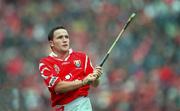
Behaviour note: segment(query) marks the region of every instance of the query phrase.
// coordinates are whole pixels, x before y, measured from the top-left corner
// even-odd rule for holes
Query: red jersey
[[[41,75],[44,79],[44,81],[48,88],[51,94],[51,96],[52,106],[59,105],[63,105],[68,103],[81,96],[86,96],[88,95],[89,85],[86,85],[75,90],[64,93],[59,93],[57,94],[54,90],[55,85],[59,82],[62,81],[69,81],[82,80],[89,74],[93,72],[93,68],[91,62],[89,58],[86,54],[79,52],[75,52],[71,50],[70,48],[68,57],[64,60],[59,59],[56,54],[52,52],[49,56],[46,57],[41,59],[39,64],[39,68]]]

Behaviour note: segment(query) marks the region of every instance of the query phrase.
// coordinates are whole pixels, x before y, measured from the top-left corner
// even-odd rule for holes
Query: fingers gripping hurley
[[[101,66],[102,67],[104,63],[107,59],[111,51],[119,39],[123,33],[124,31],[130,23],[135,16],[137,14],[133,13],[132,13],[128,20],[121,31],[118,35],[116,39],[115,40],[106,54],[102,60],[99,66]]]

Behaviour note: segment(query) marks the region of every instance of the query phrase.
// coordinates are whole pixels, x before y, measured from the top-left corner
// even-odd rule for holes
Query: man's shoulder
[[[46,57],[42,57],[38,60],[41,62],[48,61],[52,59],[50,56],[44,56]]]

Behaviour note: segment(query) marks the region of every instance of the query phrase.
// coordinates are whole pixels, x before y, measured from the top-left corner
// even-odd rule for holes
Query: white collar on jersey
[[[53,52],[52,51],[49,55],[49,56],[54,57],[58,57],[58,55]],[[69,58],[70,54],[74,51],[70,48],[69,50],[69,54],[65,59],[65,61]],[[60,58],[59,60],[61,60]]]

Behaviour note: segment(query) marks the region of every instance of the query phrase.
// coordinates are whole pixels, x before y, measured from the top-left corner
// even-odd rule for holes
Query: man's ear
[[[54,45],[53,41],[49,41],[51,47],[55,46]]]

